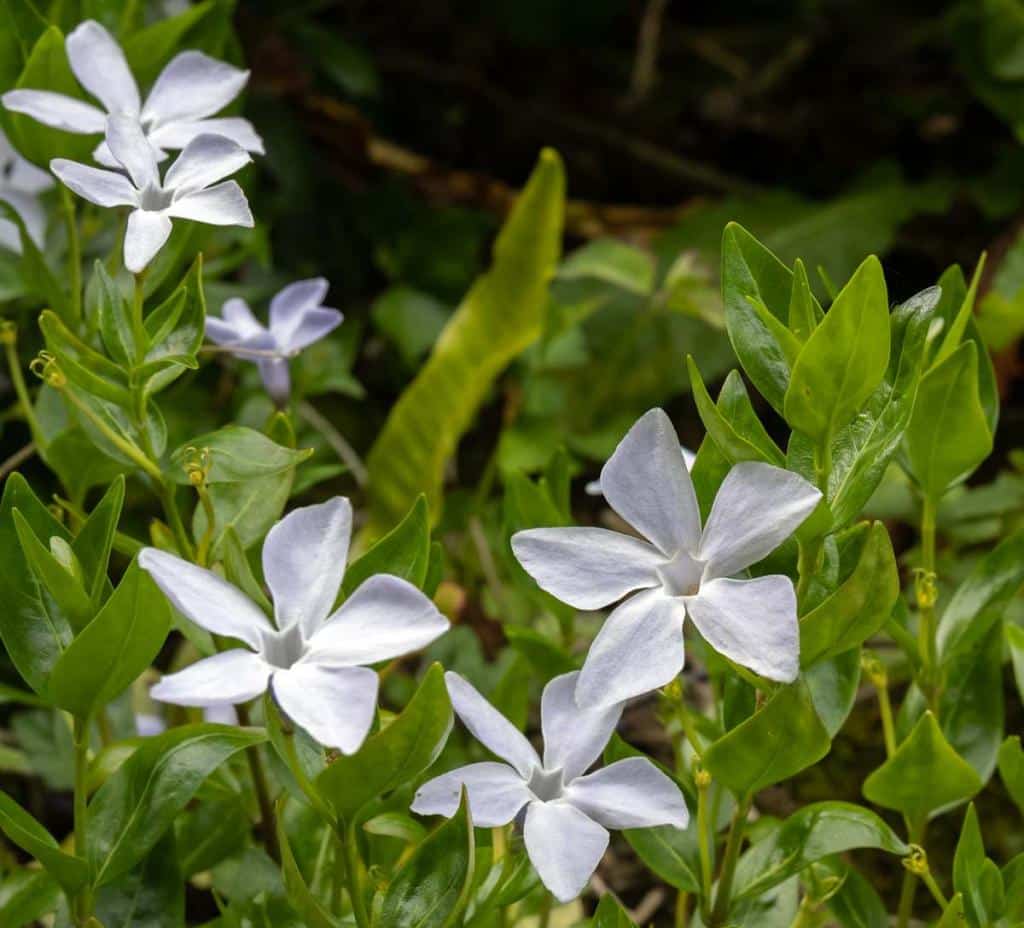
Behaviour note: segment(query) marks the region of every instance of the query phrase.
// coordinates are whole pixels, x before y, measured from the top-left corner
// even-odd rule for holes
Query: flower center
[[[294,665],[305,653],[305,644],[300,625],[296,622],[279,631],[263,631],[261,653],[265,661],[278,669],[287,669]]]
[[[699,589],[704,567],[704,562],[694,559],[687,551],[681,551],[670,561],[665,563],[658,569],[658,573],[666,592],[672,596],[686,596],[696,594]]]
[[[160,211],[170,206],[173,198],[173,193],[158,186],[150,183],[145,189],[140,192],[139,204],[141,209],[145,211]]]
[[[562,796],[564,788],[563,772],[561,768],[550,771],[538,767],[534,769],[528,784],[529,790],[541,801],[545,802],[557,799]]]

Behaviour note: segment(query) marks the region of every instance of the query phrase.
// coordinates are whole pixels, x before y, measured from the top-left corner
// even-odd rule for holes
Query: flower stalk
[[[733,815],[723,856],[722,868],[719,877],[717,894],[708,924],[710,928],[721,928],[726,925],[730,906],[733,880],[743,841],[747,818],[752,802],[752,796],[748,794],[739,800]]]

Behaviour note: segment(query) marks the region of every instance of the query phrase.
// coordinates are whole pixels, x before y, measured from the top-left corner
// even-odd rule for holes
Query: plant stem
[[[686,892],[680,891],[677,894],[674,915],[674,928],[687,928],[688,924],[688,903],[689,897]]]
[[[798,581],[796,591],[798,610],[802,613],[810,587],[811,580],[817,572],[823,546],[823,539],[819,536],[807,541],[798,541]]]
[[[912,913],[917,884],[917,876],[909,869],[905,869],[902,883],[897,916],[897,928],[907,928]],[[908,843],[921,845],[924,839],[927,821],[925,820],[918,823],[908,823]]]
[[[714,848],[709,830],[708,813],[708,796],[710,785],[709,778],[705,770],[699,770],[696,776],[698,787],[698,798],[697,821],[699,851],[701,868],[702,910],[706,916],[710,908],[711,902],[714,856]]]
[[[550,922],[553,903],[553,898],[550,893],[545,892],[539,913],[538,928],[548,928]]]
[[[194,552],[177,505],[175,486],[171,483],[161,479],[157,492],[180,553],[184,558],[193,559]]]
[[[933,711],[937,711],[937,659],[935,606],[936,598],[936,505],[929,497],[923,499],[921,522],[921,566],[917,582],[917,600],[919,612],[919,648],[922,660],[921,687]]]
[[[60,185],[62,213],[64,217],[68,242],[68,280],[70,289],[72,321],[77,324],[81,319],[82,313],[82,292],[81,253],[76,216],[75,200],[67,186]]]
[[[338,836],[343,848],[349,894],[355,920],[358,928],[370,928],[371,923],[365,902],[362,879],[362,863],[359,854],[354,823],[349,823],[343,830],[340,822],[337,829]]]
[[[709,922],[709,928],[720,928],[726,924],[729,910],[733,880],[743,840],[747,816],[752,802],[752,796],[748,794],[740,799],[733,814],[724,854],[715,901]]]
[[[145,270],[134,275],[134,283],[131,320],[136,353],[136,362],[141,363],[146,354],[148,338],[145,331],[143,310],[144,304],[144,290]]]
[[[814,903],[810,896],[804,895],[797,913],[789,928],[805,928],[810,925],[810,921],[815,907]]]
[[[74,843],[76,856],[84,859],[86,855],[87,841],[88,796],[87,791],[89,739],[89,725],[86,719],[75,717],[73,728],[74,760]],[[76,924],[84,927],[92,915],[92,890],[87,886],[80,891],[74,902]]]
[[[36,447],[41,450],[47,446],[29,394],[17,353],[17,334],[13,323],[4,328],[0,333],[2,337],[10,378],[16,394],[22,414],[29,428]]]
[[[356,451],[326,417],[321,414],[313,405],[303,400],[298,405],[297,410],[300,416],[310,425],[317,429],[352,475],[359,487],[365,487],[368,480],[368,473],[364,463]]]
[[[261,816],[261,828],[265,848],[268,854],[278,864],[281,858],[277,835],[276,816],[270,794],[259,746],[254,744],[245,750]],[[248,707],[240,704],[235,707],[239,722],[242,727],[250,727],[251,721]]]

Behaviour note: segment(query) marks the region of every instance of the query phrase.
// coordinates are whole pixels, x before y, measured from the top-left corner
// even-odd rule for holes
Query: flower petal
[[[670,420],[663,410],[656,408],[647,412],[634,424],[603,468],[600,477],[601,488],[610,506],[627,522],[669,557],[683,550],[694,553],[699,545],[701,527],[699,509],[692,483],[681,453],[678,438]]]
[[[705,640],[720,653],[766,678],[787,683],[795,680],[799,672],[799,634],[796,597],[792,582],[786,576],[772,575],[749,580],[719,578],[703,583],[698,594],[686,598],[686,611]]]
[[[140,109],[140,102],[138,88],[121,48],[108,31],[96,21],[89,20],[82,23],[68,35],[65,43],[71,69],[82,86],[101,102],[110,114],[123,113],[137,117]]]
[[[378,691],[378,677],[374,671],[361,667],[332,667],[300,662],[288,669],[277,671],[272,680],[272,689],[278,703],[291,720],[303,728],[322,745],[338,749],[346,754],[352,754],[362,745],[373,721]]]
[[[274,669],[258,655],[244,649],[235,649],[220,653],[191,665],[180,672],[166,676],[150,690],[151,697],[162,702],[185,706],[208,707],[231,703],[244,703],[264,693]]]
[[[241,147],[231,140],[221,136],[202,134],[190,141],[166,172],[164,178],[165,189],[174,191],[176,199],[201,191],[236,172],[251,161],[250,155]]]
[[[264,576],[273,596],[276,624],[280,630],[298,623],[308,641],[331,612],[340,587],[346,564],[352,528],[352,509],[348,499],[336,497],[324,503],[295,509],[274,525],[267,534],[262,551]]]
[[[392,575],[378,574],[362,583],[309,641],[308,659],[339,665],[361,665],[386,660],[420,650],[448,630],[450,624],[429,598],[409,582]]]
[[[175,121],[159,125],[151,129],[149,136],[152,143],[157,147],[175,150],[182,149],[197,136],[207,134],[222,136],[235,142],[247,151],[258,154],[264,154],[264,142],[249,120],[239,117],[224,117],[189,121]]]
[[[664,554],[645,542],[627,535],[599,528],[555,527],[525,530],[516,533],[511,540],[512,550],[522,566],[544,590],[561,600],[579,609],[597,609],[616,601],[633,590],[657,586],[661,583],[657,570],[665,561]]]
[[[601,754],[618,723],[622,709],[621,703],[601,708],[581,709],[576,702],[575,695],[579,672],[571,672],[553,679],[545,686],[542,697],[541,715],[544,744],[544,769],[549,770],[562,769],[565,781],[571,781],[585,772]]]
[[[124,263],[126,268],[133,273],[141,272],[165,244],[172,231],[172,221],[162,212],[155,212],[136,209],[129,216],[124,237]]]
[[[474,826],[487,828],[500,827],[512,821],[523,807],[533,798],[522,777],[508,764],[493,762],[483,762],[462,767],[428,781],[416,793],[411,810],[421,815],[443,815],[447,817],[454,815],[460,805],[462,789],[466,788],[472,818]]]
[[[281,289],[271,300],[269,316],[271,330],[284,333],[289,331],[297,325],[306,311],[320,306],[327,294],[329,285],[325,278],[319,277],[294,282]]]
[[[114,115],[107,120],[106,141],[112,155],[128,174],[137,190],[142,191],[160,186],[156,158],[137,118],[132,116]]]
[[[0,218],[0,249],[5,249],[17,254],[22,254],[21,234],[19,227],[13,222],[7,219]]]
[[[592,645],[580,674],[576,694],[578,704],[584,707],[607,706],[654,690],[668,683],[678,675],[683,666],[684,652],[682,628],[686,611],[681,601],[667,596],[660,590],[651,590],[638,593],[628,598],[611,613]]]
[[[535,768],[541,767],[540,758],[524,735],[483,697],[469,682],[454,672],[446,672],[445,679],[454,710],[474,737],[494,754],[509,762],[523,779],[528,779]]]
[[[238,589],[214,573],[175,556],[154,548],[145,548],[139,555],[139,565],[148,572],[173,605],[190,620],[213,633],[239,639],[255,649],[260,647],[263,631],[272,632],[272,627],[262,610]]]
[[[29,195],[36,196],[54,187],[53,177],[19,155],[15,155],[8,174],[7,182],[10,188]]]
[[[251,228],[254,222],[247,200],[242,190],[235,181],[228,181],[203,190],[187,194],[173,201],[165,211],[170,216],[221,226],[234,225]]]
[[[699,559],[706,561],[705,577],[724,577],[732,575],[761,560],[788,538],[813,511],[821,499],[821,492],[802,477],[790,471],[760,462],[741,462],[731,469],[722,484],[714,501],[700,546]]]
[[[684,798],[678,786],[647,758],[631,757],[616,762],[569,783],[564,797],[589,817],[609,829],[639,828],[667,825],[682,829],[688,827],[689,815]]]
[[[46,211],[37,197],[20,191],[7,189],[0,187],[0,200],[10,205],[17,213],[24,223],[29,236],[36,245],[43,248],[47,219]],[[20,232],[18,245],[20,251]]]
[[[142,112],[145,120],[160,124],[172,121],[185,120],[194,121],[216,113],[237,97],[247,82],[250,73],[196,51],[190,50],[177,54],[161,72],[147,98]]]
[[[102,207],[135,206],[138,201],[138,193],[127,178],[122,174],[111,171],[95,168],[65,159],[53,159],[50,163],[51,171],[71,190],[85,199]]]
[[[280,406],[284,406],[289,399],[291,382],[289,367],[287,360],[260,360],[258,363],[260,375],[268,395]]]
[[[581,893],[600,862],[609,842],[608,831],[566,801],[533,802],[528,806],[524,827],[524,840],[528,855],[543,883],[561,903],[569,902]]]
[[[106,114],[97,107],[62,94],[43,90],[18,89],[9,91],[2,96],[3,105],[9,111],[26,115],[45,125],[65,131],[80,134],[93,134],[104,133],[106,126]]]

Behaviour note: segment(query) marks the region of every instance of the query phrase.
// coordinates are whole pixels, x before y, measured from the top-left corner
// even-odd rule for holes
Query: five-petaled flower
[[[678,786],[645,757],[629,757],[587,774],[601,753],[618,723],[623,705],[581,710],[574,700],[578,672],[572,672],[552,679],[543,690],[541,709],[544,750],[542,759],[524,735],[463,678],[449,671],[445,678],[455,711],[476,739],[506,762],[479,762],[451,771],[424,784],[417,793],[411,809],[420,814],[454,815],[465,787],[474,825],[487,828],[505,826],[524,811],[523,832],[527,853],[546,887],[561,901],[569,901],[582,891],[601,859],[609,841],[608,829],[640,828],[664,825],[686,828],[690,816]]]
[[[445,632],[449,623],[422,592],[403,579],[382,573],[366,580],[336,610],[334,606],[344,573],[352,526],[352,512],[348,499],[337,497],[326,502],[294,510],[271,529],[262,547],[264,577],[274,599],[275,623],[243,592],[212,572],[154,548],[143,549],[138,560],[179,611],[210,632],[239,640],[249,647],[226,650],[163,678],[150,692],[157,701],[200,707],[245,703],[270,689],[283,712],[322,744],[350,754],[359,748],[371,727],[377,699],[378,676],[368,665],[421,649]]]
[[[0,130],[0,201],[7,203],[20,217],[30,238],[38,245],[42,247],[46,226],[46,213],[39,199],[39,195],[53,186],[52,178],[22,157],[12,146],[4,133]],[[10,219],[0,217],[0,247],[21,254],[22,246],[18,225]]]
[[[124,265],[133,274],[142,271],[167,241],[172,229],[172,217],[215,225],[253,227],[253,218],[243,191],[234,180],[223,181],[251,160],[247,152],[228,138],[216,135],[198,135],[189,142],[161,179],[156,159],[136,120],[122,116],[110,116],[106,136],[111,153],[127,174],[92,167],[65,159],[51,160],[51,170],[63,183],[80,196],[102,207],[131,206],[124,238]]]
[[[340,311],[322,305],[328,289],[327,281],[321,277],[292,283],[277,293],[270,303],[269,326],[265,327],[255,317],[247,303],[241,298],[228,299],[222,306],[223,318],[207,316],[205,333],[218,345],[236,350],[237,357],[257,361],[265,388],[277,404],[285,405],[290,393],[289,359],[328,334],[342,322],[343,316]]]
[[[211,134],[227,137],[250,152],[263,154],[262,141],[249,121],[239,117],[210,118],[238,96],[248,80],[249,73],[190,49],[175,56],[159,74],[144,104],[121,47],[103,26],[89,19],[70,32],[65,43],[70,66],[81,85],[103,104],[104,109],[50,90],[18,89],[6,92],[1,99],[7,110],[29,116],[45,125],[78,134],[104,134],[108,115],[128,116],[141,125],[157,161],[165,159],[167,150],[183,149],[198,135]],[[121,159],[109,149],[107,142],[101,142],[93,154],[97,161],[111,167],[118,167]]]
[[[688,615],[706,641],[721,654],[769,679],[791,683],[799,673],[799,637],[796,596],[791,579],[781,575],[732,579],[778,547],[815,510],[822,493],[797,474],[760,462],[741,462],[732,468],[721,485],[703,531],[697,499],[670,420],[661,409],[650,410],[628,432],[600,473],[601,488],[609,504],[643,539],[595,527],[540,528],[518,532],[511,540],[516,558],[544,590],[578,609],[598,609],[622,600],[608,618],[591,647],[580,675],[577,697],[581,705],[605,705],[649,692],[673,680],[683,667],[683,621]]]

